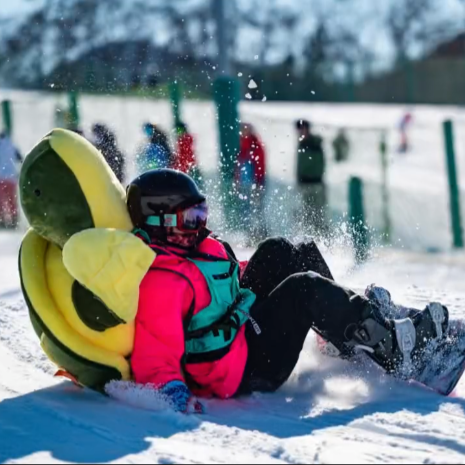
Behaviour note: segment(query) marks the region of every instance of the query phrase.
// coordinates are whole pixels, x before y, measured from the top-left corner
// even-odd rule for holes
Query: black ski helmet
[[[133,223],[138,228],[146,229],[146,222],[149,217],[176,213],[202,203],[206,201],[206,197],[202,194],[194,180],[189,176],[181,172],[169,169],[158,169],[144,173],[131,182],[127,189],[127,204],[129,213]]]

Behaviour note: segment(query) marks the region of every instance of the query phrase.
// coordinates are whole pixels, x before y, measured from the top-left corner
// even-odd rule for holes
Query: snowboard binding
[[[422,311],[405,309],[405,313],[409,315],[404,318],[392,318],[400,313],[392,302],[389,292],[381,288],[372,288],[368,294],[371,298],[368,313],[364,319],[354,331],[348,345],[352,347],[357,351],[364,351],[378,364],[384,368],[387,372],[401,379],[411,379],[417,377],[423,372],[428,361],[427,348],[438,344],[447,337],[449,324],[449,314],[447,308],[439,303],[431,303]]]
[[[365,353],[378,365],[385,369],[388,374],[405,381],[413,381],[446,396],[452,393],[465,371],[465,324],[463,320],[450,320],[448,308],[439,303],[431,303],[423,311],[395,304],[392,300],[390,293],[386,289],[372,285],[365,292],[367,303],[366,312],[358,326],[348,328],[346,332],[346,342],[336,347],[324,340],[322,335],[318,340],[319,348],[322,353],[333,357],[351,359],[358,353]]]

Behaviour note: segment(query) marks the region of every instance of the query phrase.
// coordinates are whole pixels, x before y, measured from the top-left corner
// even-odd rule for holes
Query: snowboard
[[[393,376],[399,379],[417,383],[436,392],[441,395],[448,396],[452,393],[461,379],[465,371],[465,321],[459,320],[450,320],[447,337],[439,341],[432,341],[425,349],[421,355],[421,364],[422,368],[416,371],[414,369],[410,375],[404,372]],[[317,344],[320,351],[323,355],[332,357],[341,358],[341,354],[335,346],[325,340],[319,335],[317,335]],[[350,358],[345,355],[344,358]]]
[[[454,390],[461,379],[465,371],[465,322],[456,320],[452,320],[449,324],[449,330],[446,338],[438,342],[431,342],[422,355],[424,368],[417,374],[412,379],[444,396],[449,396]]]

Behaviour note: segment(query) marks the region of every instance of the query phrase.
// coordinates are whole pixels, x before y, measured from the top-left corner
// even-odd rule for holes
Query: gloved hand
[[[177,381],[172,381],[161,388],[161,393],[168,398],[168,399],[172,404],[175,411],[178,412],[188,414],[204,414],[205,410],[203,406],[192,394],[188,388],[183,382]]]

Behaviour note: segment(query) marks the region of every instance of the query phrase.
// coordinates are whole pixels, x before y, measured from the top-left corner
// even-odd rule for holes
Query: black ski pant
[[[260,245],[248,264],[241,282],[241,286],[252,290],[257,296],[257,300],[251,310],[251,315],[262,331],[259,335],[251,322],[247,323],[246,332],[249,354],[242,383],[237,394],[246,395],[252,392],[274,392],[286,382],[295,368],[309,331],[313,329],[337,347],[342,349],[344,343],[350,340],[353,332],[369,310],[369,304],[366,298],[340,286],[333,281],[331,273],[320,252],[313,242],[296,246],[281,238],[267,240]]]

